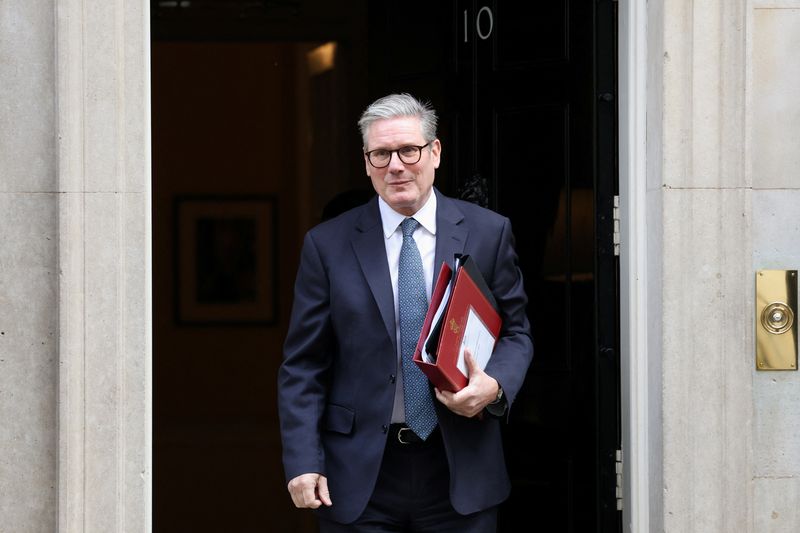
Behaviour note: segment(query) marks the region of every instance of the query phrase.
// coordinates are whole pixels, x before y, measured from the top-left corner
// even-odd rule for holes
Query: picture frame
[[[277,200],[271,195],[192,195],[176,197],[174,202],[175,252],[174,282],[176,322],[180,325],[275,325],[278,320],[278,289]]]

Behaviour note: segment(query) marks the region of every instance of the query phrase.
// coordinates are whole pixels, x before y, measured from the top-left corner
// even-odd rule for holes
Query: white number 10
[[[478,36],[481,40],[486,40],[491,36],[493,29],[493,14],[491,10],[488,6],[484,6],[477,13],[475,22],[476,32]],[[468,26],[468,11],[465,9],[463,13],[464,17],[464,43],[468,42],[469,29]],[[484,15],[488,18],[488,29],[484,31],[483,25]]]

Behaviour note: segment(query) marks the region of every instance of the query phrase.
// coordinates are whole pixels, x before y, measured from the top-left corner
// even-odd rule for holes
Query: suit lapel
[[[434,273],[438,276],[442,262],[447,262],[452,268],[455,254],[463,253],[469,230],[463,222],[464,217],[461,211],[453,201],[439,193],[438,190],[434,189],[437,196],[437,229]]]
[[[379,310],[388,334],[395,347],[397,343],[395,321],[394,298],[388,266],[380,214],[376,197],[364,209],[356,225],[356,231],[352,239],[352,246]],[[463,253],[468,234],[468,230],[463,222],[464,216],[455,203],[434,189],[437,199],[437,227],[434,275],[438,276],[442,262],[447,261],[452,267],[455,254]]]
[[[356,231],[352,239],[352,245],[361,268],[376,302],[388,334],[392,341],[393,346],[397,346],[393,293],[387,259],[381,221],[376,196],[364,209],[361,216],[356,225]]]

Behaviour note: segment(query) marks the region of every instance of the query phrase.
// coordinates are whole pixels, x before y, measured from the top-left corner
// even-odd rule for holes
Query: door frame
[[[660,285],[659,254],[661,247],[659,216],[660,198],[659,187],[648,189],[647,178],[660,179],[661,95],[658,91],[647,92],[648,74],[660,74],[659,49],[648,50],[648,39],[658,44],[661,32],[656,25],[648,26],[648,21],[662,21],[661,6],[652,3],[649,12],[646,0],[619,0],[618,64],[619,69],[619,168],[621,245],[620,250],[621,405],[623,462],[623,527],[626,532],[660,530],[657,525],[660,521],[661,454],[660,393]],[[141,18],[146,39],[141,40],[144,57],[149,59],[149,3],[140,6],[144,14]],[[147,94],[143,121],[149,128],[149,81],[150,63],[144,65]],[[152,451],[149,431],[144,452],[146,471],[151,472],[149,461]],[[151,258],[145,254],[145,276],[149,283],[152,266]],[[144,482],[146,500],[151,499],[151,480],[148,474]],[[145,136],[143,149],[146,159],[150,158],[149,137]],[[148,243],[150,233],[149,208],[144,214]],[[150,524],[152,508],[145,504],[145,523]],[[142,355],[149,369],[150,347],[146,346]],[[152,384],[146,382],[146,399],[152,398]],[[145,331],[150,332],[152,317],[147,316]],[[144,416],[149,421],[151,414],[147,400]],[[145,193],[149,207],[150,193],[148,189]],[[653,53],[655,61],[647,62]],[[653,105],[648,117],[648,104]]]
[[[657,44],[660,33],[657,25],[649,26],[648,22],[662,20],[662,7],[651,4],[649,12],[647,0],[619,0],[619,135],[620,233],[621,402],[623,465],[623,530],[627,533],[659,530],[662,478],[661,454],[662,441],[660,384],[661,380],[661,329],[660,294],[661,278],[659,258],[661,247],[660,201],[661,110],[662,96],[657,90],[648,91],[648,77],[659,80],[661,68],[659,47],[648,48],[649,40]]]

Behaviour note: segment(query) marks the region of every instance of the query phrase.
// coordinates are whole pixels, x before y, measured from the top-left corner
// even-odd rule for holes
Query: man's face
[[[385,202],[396,211],[407,216],[413,215],[423,206],[430,196],[434,179],[435,169],[439,167],[441,146],[437,138],[427,148],[423,148],[419,162],[412,164],[406,164],[401,161],[397,153],[392,153],[388,166],[381,168],[372,167],[365,154],[366,173],[371,179],[374,189]],[[374,121],[368,128],[366,151],[378,149],[395,150],[405,146],[413,145],[418,146],[425,145],[426,141],[422,134],[419,119],[415,117],[398,117]]]

